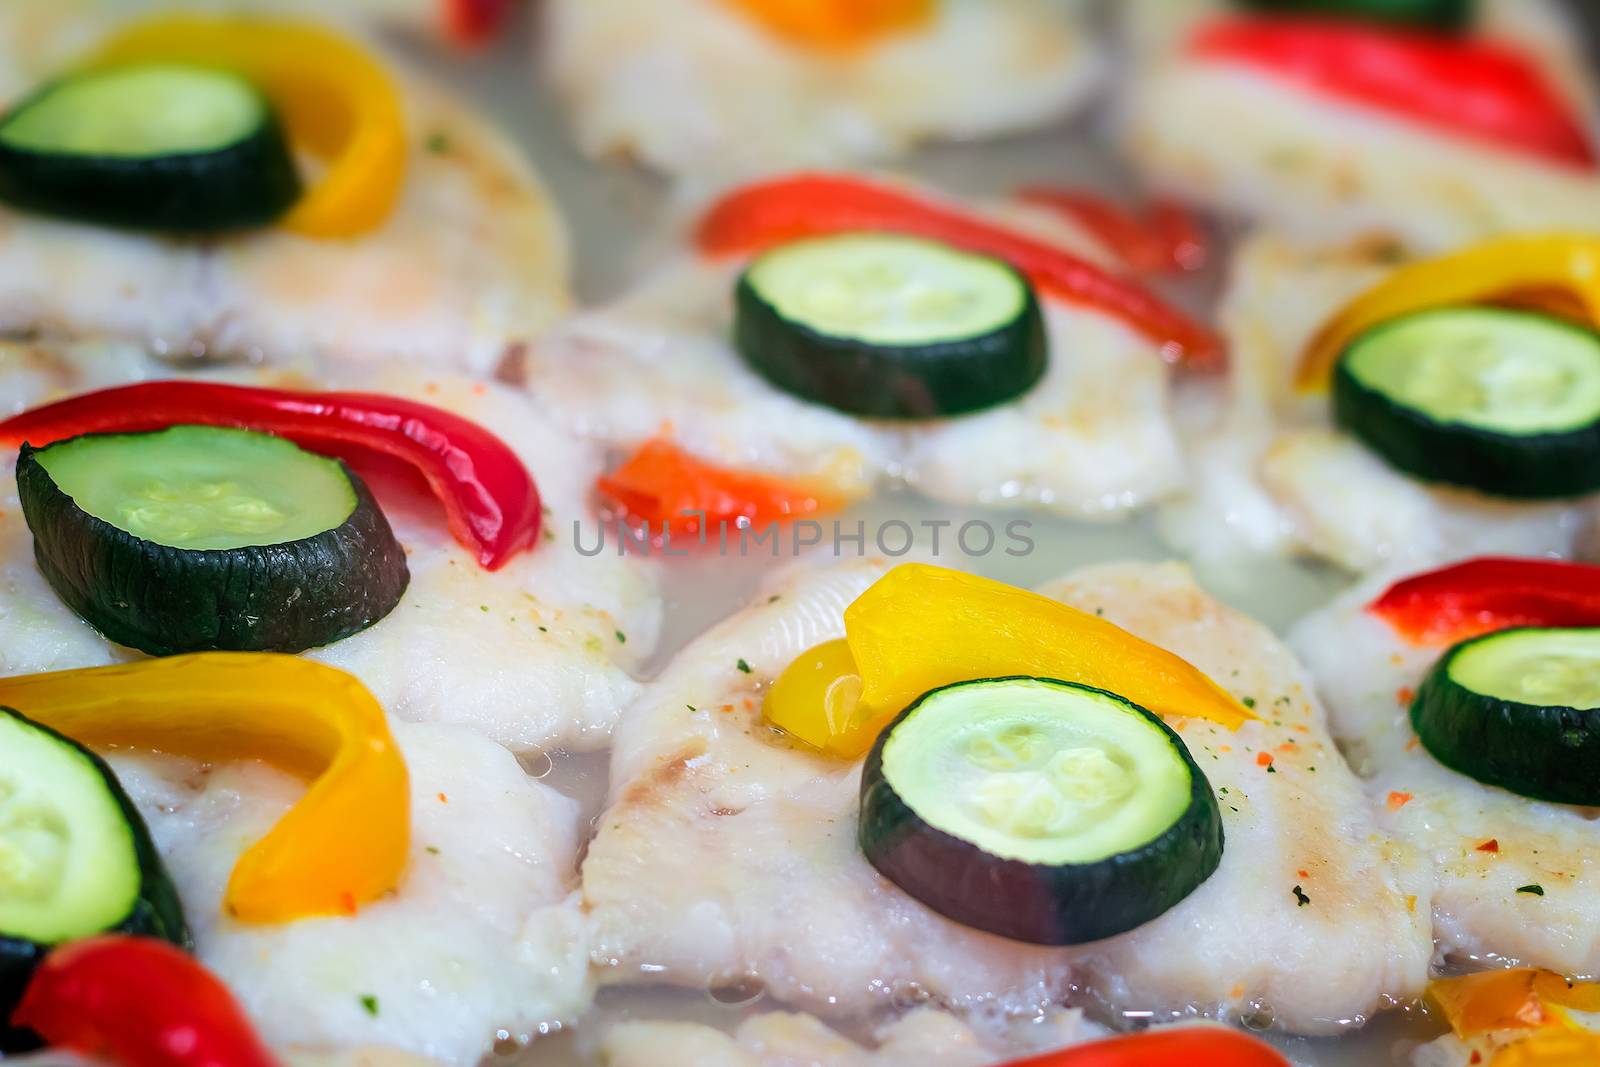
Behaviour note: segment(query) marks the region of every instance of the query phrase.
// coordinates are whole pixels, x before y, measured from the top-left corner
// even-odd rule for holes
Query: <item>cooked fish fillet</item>
[[[1030,1015],[1077,993],[1119,1009],[1233,1016],[1265,1011],[1285,1030],[1320,1033],[1352,1026],[1394,999],[1420,991],[1430,953],[1425,918],[1408,911],[1410,859],[1378,830],[1357,783],[1334,750],[1294,659],[1265,629],[1207,598],[1180,566],[1124,565],[1088,570],[1046,589],[1185,656],[1268,715],[1234,734],[1201,720],[1174,721],[1220,796],[1228,843],[1220,869],[1187,901],[1136,931],[1069,951],[1021,945],[964,928],[921,906],[874,872],[855,844],[860,767],[801,752],[761,722],[761,689],[799,652],[842,632],[841,611],[885,569],[881,562],[791,573],[681,653],[630,709],[613,755],[613,797],[583,864],[583,893],[605,982],[714,985],[740,975],[762,983],[776,999],[830,1018],[860,1017],[910,997],[958,1010]]]
[[[581,557],[573,544],[572,524],[589,516],[586,493],[601,464],[598,452],[560,433],[508,387],[390,368],[356,373],[324,383],[418,399],[466,416],[503,437],[533,472],[546,507],[544,540],[494,573],[485,571],[448,534],[436,506],[405,481],[375,481],[373,487],[407,554],[412,583],[393,613],[367,630],[307,655],[359,675],[390,712],[405,720],[458,723],[512,747],[593,749],[603,746],[618,715],[639,689],[631,675],[655,647],[662,607],[650,563],[609,554]],[[95,665],[138,656],[103,639],[59,601],[35,567],[30,534],[16,500],[12,456],[5,461],[0,507],[0,673],[18,673]],[[93,369],[78,360],[67,373],[37,351],[38,365],[19,357],[15,379],[0,357],[0,398],[23,394],[40,401],[38,383],[69,377],[77,387],[98,388],[95,369],[119,376],[128,368],[116,359]],[[271,375],[228,372],[225,378],[274,381]]]
[[[1182,465],[1168,404],[1168,373],[1153,344],[1107,316],[1047,299],[1044,303],[1050,350],[1050,368],[1037,386],[1014,402],[964,417],[910,423],[865,419],[801,400],[775,388],[746,365],[731,343],[731,297],[739,266],[681,257],[639,289],[610,306],[572,317],[533,348],[528,364],[528,390],[572,431],[624,450],[661,433],[712,462],[784,476],[822,477],[847,494],[898,477],[934,498],[964,504],[1035,506],[1078,518],[1115,517],[1172,492],[1180,484]]]
[[[207,768],[156,757],[114,756],[113,763],[150,827],[184,901],[200,960],[227,982],[266,1040],[275,1045],[338,1048],[380,1044],[468,1067],[491,1049],[498,1029],[529,1038],[544,1025],[572,1019],[589,1004],[590,990],[583,922],[568,888],[578,839],[578,804],[527,776],[509,752],[456,726],[393,723],[412,778],[412,858],[396,895],[366,906],[356,916],[306,919],[283,925],[245,925],[224,917],[219,906],[229,873],[244,848],[264,834],[303,790],[303,784],[263,765],[229,764]]]
[[[124,232],[39,217],[0,207],[0,332],[66,338],[111,338],[136,344],[167,360],[222,359],[284,363],[311,357],[345,360],[404,359],[415,364],[487,373],[567,310],[567,238],[553,201],[525,160],[502,136],[458,101],[390,61],[401,88],[411,144],[406,184],[394,213],[379,230],[349,240],[315,240],[272,228],[219,238],[181,239]],[[84,0],[0,6],[0,93],[11,99],[76,59],[116,25],[117,15],[141,13],[159,5],[143,1],[106,5]]]
[[[1237,252],[1220,317],[1231,352],[1227,382],[1190,382],[1184,398],[1185,448],[1193,471],[1188,491],[1162,510],[1161,527],[1168,540],[1192,556],[1221,559],[1244,551],[1309,553],[1359,573],[1390,566],[1414,566],[1483,553],[1570,556],[1583,550],[1593,522],[1593,500],[1517,504],[1459,490],[1435,488],[1394,470],[1354,438],[1333,428],[1327,394],[1298,395],[1290,383],[1302,351],[1321,324],[1406,257],[1392,241],[1365,241],[1333,246],[1306,246],[1272,232],[1250,237]]]
[[[543,62],[571,110],[578,139],[590,154],[628,156],[670,173],[727,178],[803,165],[826,165],[894,156],[927,139],[987,136],[1050,122],[1083,104],[1097,82],[1101,63],[1084,25],[1082,0],[940,0],[932,23],[851,52],[825,53],[798,47],[769,32],[725,0],[687,0],[642,4],[629,0],[555,0],[547,5]]]
[[[1600,176],[1478,143],[1313,92],[1242,66],[1186,58],[1177,47],[1193,24],[1225,7],[1210,0],[1136,0],[1128,5],[1134,40],[1145,59],[1140,77],[1130,80],[1124,135],[1128,152],[1148,180],[1186,197],[1258,219],[1306,237],[1339,240],[1370,232],[1397,234],[1425,248],[1446,248],[1477,237],[1513,231],[1588,227],[1600,209]],[[1485,5],[1480,32],[1520,43],[1566,93],[1578,115],[1593,120],[1596,106],[1593,80],[1566,11],[1543,0],[1495,0]]]
[[[1429,882],[1418,902],[1420,911],[1430,899],[1438,957],[1476,960],[1497,966],[1509,961],[1587,977],[1600,972],[1600,835],[1591,810],[1531,800],[1478,782],[1442,766],[1417,743],[1407,713],[1411,697],[1443,649],[1413,647],[1363,608],[1388,585],[1392,575],[1363,583],[1296,625],[1289,640],[1306,662],[1327,705],[1334,736],[1349,749],[1365,778],[1371,806],[1385,829],[1410,843],[1429,862]],[[1544,889],[1541,896],[1516,890],[1535,883]],[[1495,840],[1495,851],[1479,847]]]
[[[1104,1035],[1105,1031],[1074,1010],[1055,1011],[1043,1018],[1007,1028],[1000,1034],[980,1034],[953,1016],[934,1009],[920,1008],[884,1028],[870,1049],[834,1031],[811,1016],[776,1012],[761,1014],[744,1021],[732,1035],[693,1023],[644,1021],[627,1022],[611,1027],[603,1036],[599,1055],[607,1067],[789,1067],[801,1064],[826,1064],[830,1067],[981,1067],[1023,1054],[1065,1047]]]

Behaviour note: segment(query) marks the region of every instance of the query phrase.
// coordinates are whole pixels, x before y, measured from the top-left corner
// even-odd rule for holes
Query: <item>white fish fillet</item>
[[[1236,254],[1220,318],[1229,343],[1230,370],[1227,382],[1190,383],[1185,394],[1185,445],[1193,473],[1188,491],[1162,510],[1161,525],[1166,538],[1187,554],[1203,558],[1225,558],[1245,551],[1310,554],[1359,573],[1390,566],[1417,566],[1475,554],[1570,555],[1586,552],[1594,502],[1515,503],[1458,490],[1431,487],[1394,470],[1353,437],[1332,428],[1328,396],[1297,394],[1290,383],[1303,349],[1320,325],[1404,258],[1391,242],[1367,241],[1335,246],[1305,246],[1271,232],[1249,238]]]
[[[374,482],[374,489],[408,555],[412,583],[394,612],[364,632],[307,654],[358,675],[392,714],[410,721],[458,722],[510,747],[592,749],[605,745],[617,716],[639,689],[631,674],[649,656],[659,631],[662,608],[651,563],[607,554],[582,558],[573,545],[571,523],[589,520],[586,493],[601,464],[596,449],[576,443],[540,417],[517,392],[501,386],[390,368],[323,382],[328,387],[351,387],[417,399],[465,415],[502,437],[533,472],[546,507],[544,540],[532,551],[515,557],[498,572],[487,572],[447,534],[441,513],[411,487]],[[7,460],[0,515],[0,673],[18,673],[97,665],[138,655],[104,640],[61,603],[38,572]],[[39,400],[37,384],[66,376],[85,389],[103,385],[80,361],[67,373],[40,355],[38,365],[20,358],[15,379],[0,358],[0,395]],[[228,378],[272,382],[271,376],[230,372]],[[97,368],[117,376],[128,368],[114,360]]]
[[[1179,652],[1283,725],[1253,722],[1234,734],[1199,719],[1175,722],[1220,795],[1228,843],[1220,870],[1182,905],[1134,932],[1064,951],[1009,942],[948,922],[877,876],[854,842],[860,767],[806,754],[773,733],[759,718],[761,690],[799,651],[842,632],[841,610],[885,568],[869,563],[788,575],[748,609],[714,628],[679,655],[629,712],[613,756],[613,806],[602,817],[583,866],[583,890],[604,982],[711,986],[740,976],[761,982],[776,999],[830,1018],[863,1016],[917,998],[954,1009],[1029,1015],[1079,991],[1118,1009],[1234,1016],[1265,1010],[1284,1030],[1336,1032],[1422,987],[1429,951],[1425,920],[1406,909],[1409,874],[1373,822],[1357,782],[1335,752],[1294,660],[1264,629],[1206,597],[1179,566],[1124,565],[1087,571],[1047,590]],[[1276,753],[1273,772],[1256,762],[1266,750]],[[1296,884],[1311,902],[1297,906]]]
[[[658,434],[671,437],[691,452],[716,463],[785,476],[820,477],[848,494],[897,477],[935,499],[964,504],[1029,505],[1077,518],[1113,518],[1176,490],[1183,465],[1168,403],[1168,372],[1152,343],[1104,314],[1050,300],[1044,302],[1051,362],[1044,379],[1018,401],[959,418],[908,423],[860,418],[783,393],[749,368],[731,344],[731,295],[739,266],[682,257],[665,266],[640,289],[608,307],[575,316],[543,339],[529,354],[529,392],[572,430],[623,450]]]
[[[1044,124],[1080,106],[1096,85],[1101,67],[1079,0],[942,0],[932,23],[853,53],[826,54],[795,47],[773,35],[724,0],[694,0],[641,4],[631,0],[555,0],[547,5],[543,61],[570,109],[580,142],[589,154],[629,156],[670,173],[729,178],[797,166],[839,164],[894,156],[927,139],[980,137]]]
[[[1417,743],[1408,718],[1409,700],[1443,649],[1412,647],[1363,607],[1388,586],[1392,575],[1363,583],[1296,625],[1289,639],[1307,663],[1328,706],[1333,734],[1350,750],[1366,780],[1372,806],[1384,828],[1412,844],[1429,863],[1429,887],[1417,905],[1421,911],[1430,899],[1438,957],[1544,967],[1571,975],[1592,976],[1600,972],[1600,835],[1590,810],[1532,800],[1481,783],[1443,767]],[[1515,891],[1531,883],[1543,887],[1543,897]],[[1479,849],[1489,839],[1498,843],[1496,852]],[[1390,800],[1391,792],[1410,796],[1403,804]]]
[[[412,857],[396,895],[366,906],[353,917],[311,918],[288,924],[248,925],[226,918],[219,907],[228,875],[242,851],[266,832],[303,790],[303,783],[259,764],[229,764],[206,768],[157,757],[113,757],[119,775],[144,816],[185,903],[200,960],[227,983],[267,1040],[274,1045],[337,1048],[382,1044],[467,1067],[489,1051],[500,1028],[524,1037],[538,1035],[541,1025],[573,1020],[589,1003],[590,985],[582,920],[568,886],[578,841],[578,804],[527,776],[509,752],[456,726],[392,723],[412,782]]]
[[[568,240],[553,202],[521,154],[462,104],[391,62],[403,98],[411,146],[406,183],[393,216],[378,230],[352,240],[311,240],[273,227],[228,237],[190,240],[135,234],[49,219],[0,208],[0,333],[125,340],[175,362],[198,357],[288,363],[310,356],[342,360],[401,358],[417,364],[487,374],[567,310]],[[74,61],[117,23],[91,0],[66,0],[53,5],[0,5],[0,91],[12,98]],[[112,6],[120,13],[142,12],[160,5],[140,1]]]
[[[1424,248],[1443,249],[1472,239],[1511,231],[1591,227],[1600,210],[1600,176],[1489,146],[1311,92],[1242,66],[1185,58],[1176,49],[1193,23],[1224,8],[1217,3],[1133,0],[1133,38],[1144,55],[1141,77],[1129,85],[1124,136],[1135,164],[1152,183],[1198,201],[1265,221],[1306,238],[1343,239],[1369,232],[1396,234]],[[1481,33],[1519,41],[1566,92],[1580,118],[1595,117],[1594,87],[1575,31],[1560,8],[1539,0],[1497,0],[1486,5]]]
[[[602,1061],[610,1067],[792,1067],[803,1063],[837,1067],[980,1067],[1037,1051],[1054,1050],[1103,1036],[1106,1032],[1074,1010],[1058,1010],[1045,1017],[1009,1027],[999,1034],[979,1033],[951,1015],[923,1007],[886,1026],[868,1049],[810,1016],[777,1012],[761,1014],[744,1021],[731,1035],[694,1023],[643,1021],[621,1023],[604,1032],[600,1050]]]

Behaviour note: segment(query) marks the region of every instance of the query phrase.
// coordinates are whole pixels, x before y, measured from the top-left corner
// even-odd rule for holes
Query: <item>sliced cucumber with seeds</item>
[[[1024,394],[1043,376],[1047,361],[1045,329],[1038,303],[1028,281],[1005,262],[925,239],[893,234],[855,233],[799,241],[776,248],[755,261],[740,280],[736,294],[736,342],[745,362],[774,385],[803,399],[859,415],[893,418],[930,418],[960,414],[994,406]]]
[[[151,433],[85,435],[35,450],[24,444],[17,470],[19,493],[41,571],[65,602],[111,640],[157,655],[213,649],[292,652],[337,641],[380,620],[396,606],[410,579],[404,553],[365,484],[341,462],[304,451],[285,439],[253,431],[203,426],[179,426]]]
[[[1558,498],[1600,490],[1600,335],[1540,314],[1484,308],[1451,308],[1418,313],[1383,324],[1358,338],[1340,359],[1334,376],[1334,405],[1337,421],[1395,467],[1416,477],[1514,498]]]
[[[154,936],[187,947],[190,942],[179,899],[142,820],[107,765],[87,749],[7,708],[0,708],[0,1020],[8,1019],[37,964],[54,945],[108,931]]]
[[[1515,628],[1472,639],[1455,646],[1442,657],[1419,690],[1411,710],[1412,724],[1424,746],[1443,764],[1480,781],[1537,799],[1590,806],[1600,805],[1600,629]]]
[[[1020,677],[964,682],[934,690],[909,707],[880,736],[863,770],[859,843],[869,862],[904,891],[953,921],[1013,939],[1040,944],[1076,944],[1105,938],[1138,927],[1170,909],[1205,881],[1220,863],[1223,845],[1222,819],[1209,784],[1179,737],[1153,714],[1109,692],[1051,679]]]
[[[48,84],[0,119],[0,197],[22,208],[105,225],[175,232],[212,231],[262,225],[278,217],[299,197],[300,185],[290,152],[270,105],[252,83],[223,70],[173,64],[142,64],[83,72]]]

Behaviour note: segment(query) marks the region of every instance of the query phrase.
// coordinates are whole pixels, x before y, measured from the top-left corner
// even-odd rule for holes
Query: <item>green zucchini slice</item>
[[[1175,906],[1206,880],[1219,864],[1224,844],[1221,816],[1209,783],[1178,736],[1151,712],[1103,690],[1052,679],[1013,677],[963,682],[933,690],[911,705],[879,736],[862,773],[859,844],[869,862],[902,890],[955,922],[1019,941],[1053,945],[1088,943],[1136,928]]]
[[[1411,709],[1412,725],[1424,746],[1440,763],[1477,780],[1535,799],[1587,806],[1600,806],[1600,628],[1529,628],[1507,629],[1457,644],[1440,659],[1419,689]]]
[[[1341,357],[1334,376],[1334,410],[1337,421],[1396,468],[1427,481],[1447,483],[1498,496],[1531,499],[1568,497],[1600,489],[1600,335],[1541,314],[1475,307],[1423,311],[1385,323],[1358,337]]]
[[[1250,9],[1286,13],[1327,15],[1380,22],[1454,30],[1470,25],[1476,13],[1476,0],[1241,0],[1241,6]]]
[[[340,461],[306,452],[283,438],[248,430],[182,425],[150,433],[84,435],[36,449],[23,445],[16,472],[20,498],[41,571],[65,603],[113,641],[156,655],[208,650],[295,652],[343,639],[385,617],[398,603],[410,579],[404,552],[366,485]]]
[[[771,250],[753,262],[738,283],[735,298],[737,346],[746,363],[775,386],[800,398],[855,414],[887,418],[924,419],[968,413],[1011,400],[1031,390],[1047,368],[1047,342],[1040,306],[1027,280],[1007,263],[921,238],[885,233],[850,233],[794,242]]]
[[[186,948],[191,944],[179,897],[141,818],[110,769],[100,758],[79,744],[6,708],[0,708],[0,1020],[8,1019],[37,964],[55,944],[111,931],[161,938]],[[16,1045],[18,1036],[8,1033],[6,1043]]]
[[[219,231],[267,224],[282,214],[300,196],[301,186],[282,130],[266,99],[248,80],[222,70],[172,64],[141,64],[84,72],[47,84],[0,119],[0,198],[24,209],[110,226],[173,232]]]

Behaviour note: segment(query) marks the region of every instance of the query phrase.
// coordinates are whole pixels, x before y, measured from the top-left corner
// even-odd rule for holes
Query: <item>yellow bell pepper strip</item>
[[[776,35],[798,46],[821,51],[846,51],[857,50],[894,34],[917,28],[930,20],[935,10],[935,0],[727,0],[734,6]]]
[[[278,224],[302,235],[320,238],[352,237],[376,228],[389,217],[403,184],[407,162],[407,133],[398,90],[380,61],[353,41],[312,23],[252,16],[169,15],[135,23],[105,43],[93,61],[102,65],[159,60],[169,60],[230,69],[256,82],[275,107],[293,146],[322,161],[323,172]]]
[[[1569,1012],[1600,1013],[1600,983],[1588,982],[1574,983],[1553,972],[1528,967],[1484,972],[1430,982],[1427,993],[1430,1000],[1438,1006],[1454,1034],[1464,1040],[1507,1031],[1530,1031],[1499,1049],[1489,1063],[1494,1067],[1586,1067],[1600,1061],[1600,1036],[1583,1027]]]
[[[1590,325],[1600,325],[1600,236],[1559,233],[1494,239],[1454,253],[1404,266],[1351,302],[1322,326],[1305,351],[1297,371],[1297,387],[1307,391],[1325,390],[1338,359],[1354,339],[1374,327],[1399,317],[1440,307],[1506,303],[1524,307],[1532,305],[1566,317],[1579,312]]]
[[[1196,668],[1174,654],[1140,639],[1104,619],[1047,597],[974,575],[923,564],[904,564],[887,573],[844,611],[845,639],[820,645],[801,655],[783,672],[766,695],[763,712],[768,721],[813,746],[844,759],[863,755],[891,719],[925,692],[957,681],[1026,674],[1082,683],[1114,692],[1161,715],[1205,718],[1233,729],[1256,717]]]
[[[356,678],[333,668],[289,655],[210,652],[86,669],[51,672],[0,679],[0,703],[87,745],[145,748],[207,761],[260,759],[312,780],[306,794],[235,865],[225,894],[224,911],[243,922],[278,923],[314,915],[349,914],[397,887],[409,853],[410,799],[407,769],[378,703]]]

